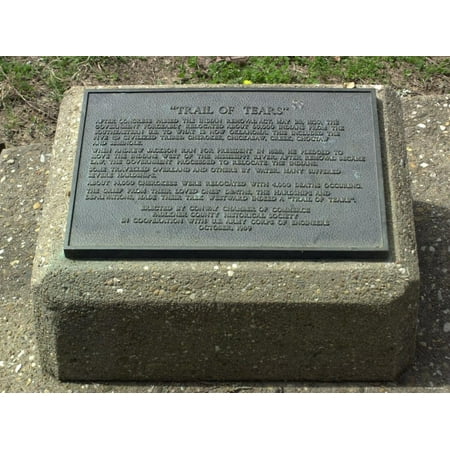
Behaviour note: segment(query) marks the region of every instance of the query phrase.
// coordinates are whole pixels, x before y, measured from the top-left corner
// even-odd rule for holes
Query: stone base
[[[324,260],[294,261],[217,261],[107,260],[99,261],[71,260],[64,257],[63,244],[80,116],[83,88],[72,88],[62,102],[53,152],[54,156],[34,265],[32,282],[38,337],[43,368],[63,380],[320,380],[327,381],[360,380],[392,380],[410,364],[414,354],[419,282],[419,277],[400,102],[390,89],[376,85],[385,178],[390,254],[384,261],[334,261]]]

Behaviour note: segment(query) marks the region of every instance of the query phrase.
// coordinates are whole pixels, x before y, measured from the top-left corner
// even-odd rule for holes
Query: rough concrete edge
[[[396,220],[405,227],[397,233],[398,241],[396,244],[397,251],[396,255],[396,262],[407,261],[408,266],[413,272],[410,274],[412,279],[418,278],[419,272],[417,261],[417,245],[416,240],[411,187],[411,183],[408,168],[406,147],[401,100],[391,88],[385,87],[385,100],[389,105],[385,110],[384,117],[387,133],[386,137],[387,155],[390,159],[389,164],[390,170],[397,169],[396,173],[390,175],[398,180],[402,180],[402,184],[397,184],[398,188],[391,191],[397,200],[392,204],[393,213],[393,220]],[[394,148],[399,150],[394,152],[389,148]]]
[[[398,182],[390,184],[392,202],[391,209],[393,223],[392,226],[399,228],[394,235],[396,252],[394,261],[398,268],[400,276],[408,280],[407,288],[404,295],[398,298],[392,306],[403,312],[404,316],[397,329],[398,336],[403,336],[403,342],[407,349],[402,354],[403,358],[397,358],[396,378],[413,362],[415,353],[418,309],[420,296],[420,277],[414,219],[411,183],[408,169],[406,145],[402,106],[400,98],[393,89],[387,86],[384,90],[384,95],[386,106],[383,112],[384,128],[386,132],[385,141],[387,148],[386,154],[388,158],[389,176],[395,178]]]
[[[52,159],[45,194],[45,202],[40,222],[40,230],[37,237],[35,253],[31,277],[31,294],[33,301],[36,334],[42,370],[58,377],[58,369],[56,361],[56,344],[55,337],[51,332],[52,328],[51,324],[57,321],[57,311],[49,306],[48,296],[43,280],[50,266],[49,262],[45,255],[49,255],[45,247],[56,248],[60,245],[60,237],[64,230],[56,230],[52,228],[52,218],[57,210],[57,205],[62,202],[68,205],[70,188],[70,181],[71,175],[52,170],[59,165],[56,160],[63,157],[65,149],[73,144],[73,131],[79,128],[81,104],[74,108],[72,99],[83,96],[84,87],[74,87],[67,91],[61,103],[56,132],[52,148]],[[64,178],[68,180],[63,189],[58,189],[58,183]],[[68,117],[72,126],[67,126]]]
[[[80,122],[81,102],[74,102],[74,99],[78,98],[82,99],[84,87],[73,87],[67,91],[61,103],[60,108],[55,136],[52,148],[52,160],[45,192],[45,203],[40,221],[41,224],[45,225],[54,223],[54,215],[57,210],[58,205],[64,204],[67,208],[69,201],[69,197],[72,173],[62,173],[61,170],[54,170],[55,167],[59,167],[58,161],[63,158],[67,149],[75,144],[78,136],[78,131]],[[59,240],[64,234],[64,230],[41,227],[40,231],[37,238],[35,257],[33,263],[33,268],[31,282],[32,288],[38,284],[43,277],[46,270],[49,266],[48,262],[44,255],[49,254],[49,248],[54,252],[61,243]],[[62,180],[63,189],[60,189]]]

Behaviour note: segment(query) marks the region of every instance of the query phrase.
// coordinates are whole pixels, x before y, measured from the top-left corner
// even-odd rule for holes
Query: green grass
[[[42,74],[43,80],[50,89],[55,100],[59,101],[65,92],[74,80],[82,79],[88,72],[92,72],[97,79],[103,82],[108,80],[116,81],[119,75],[115,72],[108,72],[109,66],[128,62],[126,57],[79,57],[46,57],[42,58],[43,63]]]
[[[7,83],[9,95],[3,96],[2,102],[14,101],[18,97],[22,96],[26,99],[30,99],[44,88],[49,94],[50,100],[60,101],[64,93],[75,81],[82,80],[90,75],[103,82],[108,81],[114,81],[118,79],[117,66],[127,63],[128,57],[96,57],[74,56],[72,57],[44,57],[31,59],[11,57],[0,57],[0,82]]]
[[[401,92],[425,93],[434,92],[442,93],[450,91],[450,58],[417,56],[360,57],[304,56],[255,56],[238,58],[218,57],[175,57],[149,61],[147,57],[61,56],[21,57],[0,57],[0,136],[5,135],[8,141],[17,143],[49,137],[54,130],[59,104],[65,91],[74,85],[119,84],[140,84],[147,73],[161,73],[164,78],[179,74],[179,83],[246,84],[252,83],[271,84],[310,84],[317,83],[342,85],[349,82],[359,84],[389,84]]]
[[[20,61],[15,61],[14,59],[5,57],[0,57],[0,82],[9,80],[18,91],[24,94],[28,94],[34,91],[33,85],[31,83],[36,77],[38,73],[37,67],[35,65]]]
[[[74,56],[71,57],[0,57],[0,111],[3,121],[0,125],[0,134],[4,134],[7,139],[12,141],[25,129],[30,139],[36,136],[47,136],[51,134],[53,128],[48,123],[56,123],[58,104],[61,100],[65,91],[73,85],[107,83],[116,82],[119,78],[119,71],[129,72],[128,62],[132,58],[122,57],[96,57]]]
[[[290,70],[290,59],[287,57],[250,57],[247,63],[242,66],[233,62],[226,61],[216,62],[209,64],[206,70],[202,70],[197,61],[197,57],[189,57],[187,63],[188,68],[183,65],[181,66],[180,77],[185,77],[189,67],[193,73],[194,78],[204,82],[211,83],[241,84],[245,80],[249,80],[255,83],[291,83],[296,82],[296,77]]]
[[[426,83],[436,77],[450,77],[450,58],[432,58],[420,56],[380,57],[347,57],[251,56],[244,63],[222,60],[201,65],[198,57],[181,58],[178,71],[180,82],[194,83],[198,82],[209,83],[241,84],[247,80],[256,83],[274,84],[279,83],[343,83],[353,81],[357,83],[390,83],[392,71],[396,70],[396,82],[407,84],[411,80]],[[17,102],[34,101],[36,96],[46,95],[51,102],[59,102],[67,89],[72,85],[88,79],[104,83],[119,81],[123,73],[128,70],[129,62],[134,59],[146,59],[139,57],[99,57],[72,56],[68,57],[36,57],[28,59],[24,57],[0,57],[0,78],[1,88],[0,109]]]
[[[220,62],[212,63],[208,66],[208,70],[201,75],[204,81],[211,83],[243,83],[245,79],[257,83],[292,83],[296,81],[295,74],[290,71],[290,61],[288,57],[250,57],[248,63],[243,66],[241,66],[233,62]]]
[[[256,83],[325,83],[348,82],[353,81],[357,83],[389,83],[391,79],[391,73],[394,68],[403,75],[405,84],[412,76],[425,82],[436,76],[450,77],[450,58],[442,58],[438,60],[421,56],[399,57],[326,57],[322,56],[314,57],[267,57],[250,57],[243,65],[232,61],[226,61],[212,62],[205,68],[198,64],[198,57],[189,57],[186,62],[180,65],[179,75],[182,81],[211,83],[242,84],[246,79]]]

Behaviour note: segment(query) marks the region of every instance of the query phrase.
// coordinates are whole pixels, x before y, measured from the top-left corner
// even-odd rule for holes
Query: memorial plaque
[[[331,257],[338,254],[379,256],[388,252],[388,243],[376,95],[373,89],[224,88],[194,89],[175,89],[87,90],[85,94],[66,235],[65,252],[67,257],[140,256],[167,256],[179,254],[185,257],[204,253],[214,257],[221,254],[241,255],[274,255],[280,252],[301,257],[310,254]]]

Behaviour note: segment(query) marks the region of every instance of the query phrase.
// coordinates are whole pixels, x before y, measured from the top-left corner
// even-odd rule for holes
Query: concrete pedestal
[[[377,85],[377,93],[385,183],[390,254],[384,261],[320,260],[299,261],[133,260],[104,260],[92,261],[67,259],[62,252],[78,133],[83,88],[71,88],[62,102],[53,151],[53,159],[34,264],[32,283],[35,306],[37,331],[43,368],[63,380],[254,380],[392,380],[411,363],[414,354],[419,282],[418,266],[400,102],[391,89]]]

